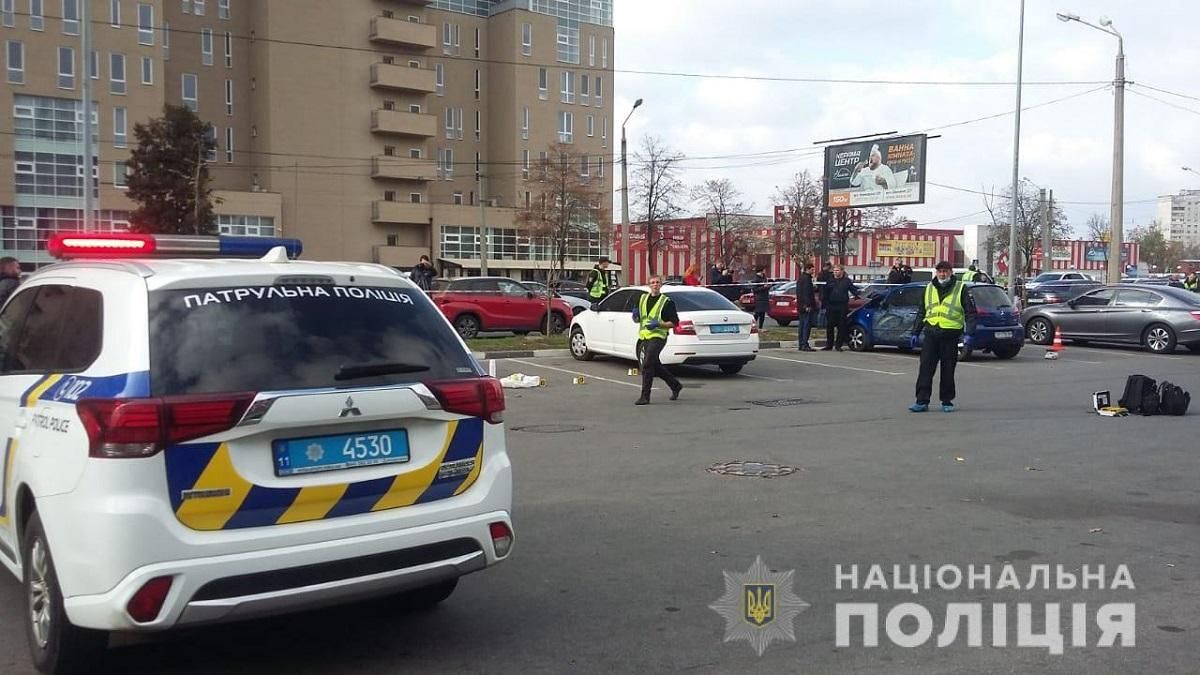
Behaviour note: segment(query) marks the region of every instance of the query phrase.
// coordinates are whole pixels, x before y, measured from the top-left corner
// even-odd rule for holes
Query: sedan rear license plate
[[[710,327],[710,332],[714,334],[721,334],[738,333],[740,328],[736,325],[714,325]]]
[[[995,339],[1011,339],[1013,336],[1013,331],[1002,331],[995,333]]]
[[[789,307],[791,303],[787,302],[777,302],[777,306],[780,307]]]
[[[384,431],[278,440],[272,441],[272,447],[275,471],[277,477],[409,461],[410,455],[406,429]]]

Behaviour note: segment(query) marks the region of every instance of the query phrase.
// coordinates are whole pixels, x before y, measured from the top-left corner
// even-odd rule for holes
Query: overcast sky
[[[733,158],[689,161],[683,177],[690,184],[725,176],[733,181],[760,214],[770,214],[775,188],[800,169],[821,175],[821,160],[813,141],[879,132],[931,130],[926,173],[930,182],[968,190],[1001,190],[1011,182],[1020,0],[837,0],[615,0],[616,73],[614,137],[636,97],[646,99],[628,125],[631,156],[645,135],[655,135],[686,156]],[[1055,12],[1072,12],[1093,23],[1107,15],[1125,38],[1127,80],[1195,98],[1183,98],[1131,84],[1125,96],[1125,227],[1151,222],[1157,196],[1200,187],[1200,176],[1181,171],[1182,164],[1200,168],[1200,2],[1184,0],[1026,0],[1022,108],[1071,97],[1021,114],[1020,174],[1053,191],[1078,234],[1091,213],[1109,214],[1112,156],[1113,98],[1111,84],[1118,40],[1081,24],[1059,22]],[[900,213],[923,223],[942,221],[945,228],[988,221],[981,196],[929,184],[924,205],[901,207]],[[643,71],[714,75],[791,78],[1003,82],[996,86],[811,83],[653,75]],[[793,149],[798,151],[764,158],[744,155]],[[995,114],[1000,117],[959,126],[947,125]]]

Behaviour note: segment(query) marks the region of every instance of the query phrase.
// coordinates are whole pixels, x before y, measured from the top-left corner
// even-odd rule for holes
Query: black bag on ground
[[[1159,393],[1157,383],[1155,379],[1138,374],[1128,376],[1123,395],[1117,404],[1130,412],[1145,415],[1154,415],[1159,413]]]
[[[1190,394],[1177,385],[1173,384],[1168,381],[1164,381],[1160,387],[1159,394],[1160,400],[1159,413],[1166,415],[1185,415],[1190,402]]]

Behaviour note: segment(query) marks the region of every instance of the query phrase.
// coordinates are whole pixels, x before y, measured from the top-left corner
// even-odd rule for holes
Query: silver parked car
[[[1170,287],[1138,284],[1115,284],[1091,290],[1066,302],[1027,308],[1021,315],[1029,339],[1036,344],[1044,345],[1052,343],[1056,328],[1061,328],[1062,336],[1077,343],[1100,342],[1136,343],[1155,353],[1170,353],[1180,344],[1200,353],[1200,294]]]

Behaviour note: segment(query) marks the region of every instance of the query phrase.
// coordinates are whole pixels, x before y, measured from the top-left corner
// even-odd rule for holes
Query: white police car
[[[145,631],[240,619],[401,590],[420,605],[437,603],[451,594],[459,577],[503,560],[511,551],[511,470],[505,442],[503,389],[477,363],[427,295],[389,268],[373,264],[295,262],[299,241],[250,238],[60,235],[50,242],[53,254],[74,259],[31,274],[0,311],[0,563],[24,581],[28,638],[35,666],[44,673],[80,672],[98,663],[109,631]],[[195,256],[255,253],[258,260],[161,258],[181,250]]]

